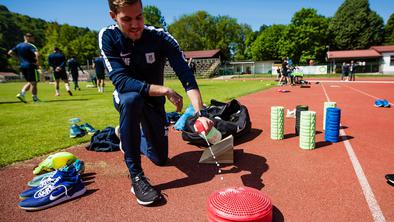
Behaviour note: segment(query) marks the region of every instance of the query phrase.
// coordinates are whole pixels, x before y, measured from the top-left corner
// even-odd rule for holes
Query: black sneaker
[[[390,182],[393,186],[394,184],[394,174],[389,174],[385,175],[385,177],[389,183]]]
[[[152,187],[147,178],[141,173],[139,175],[133,178],[132,179],[132,185],[131,192],[136,196],[137,200],[137,202],[141,205],[149,205],[160,199],[161,197],[160,193]]]
[[[69,90],[67,91],[70,96],[73,96],[72,92]]]

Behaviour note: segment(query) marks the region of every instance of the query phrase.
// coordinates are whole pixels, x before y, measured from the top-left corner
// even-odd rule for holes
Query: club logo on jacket
[[[155,61],[155,56],[154,52],[150,52],[152,53],[147,53],[145,54],[146,60],[147,63],[149,64],[153,64]]]

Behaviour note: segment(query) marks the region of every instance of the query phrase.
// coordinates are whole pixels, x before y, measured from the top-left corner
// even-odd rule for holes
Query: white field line
[[[349,157],[352,164],[357,177],[362,189],[363,193],[368,205],[371,212],[373,218],[375,222],[386,222],[385,218],[375,197],[366,177],[364,173],[361,165],[355,153],[349,140],[344,140],[344,144]],[[330,101],[330,99],[323,84],[321,84],[326,97],[327,101]],[[347,137],[345,130],[341,129],[339,134],[343,137]]]
[[[345,86],[353,90],[365,95],[375,99],[382,99],[377,97],[376,96],[369,94],[361,90],[354,88],[350,86]],[[393,103],[390,103],[391,106],[393,106]]]
[[[388,84],[394,84],[394,81],[372,81],[374,80],[368,81],[349,81],[333,80],[315,80],[311,79],[313,80],[307,80],[310,82],[316,82],[325,83],[323,82],[330,83],[344,83],[348,84],[349,82],[349,84],[364,83],[371,83]]]

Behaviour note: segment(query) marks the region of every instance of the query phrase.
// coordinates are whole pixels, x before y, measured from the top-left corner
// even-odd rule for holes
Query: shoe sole
[[[75,193],[71,196],[65,196],[56,200],[56,201],[50,203],[46,205],[35,207],[23,207],[19,206],[20,208],[25,210],[30,211],[42,210],[56,205],[61,203],[78,197],[82,195],[86,192],[86,187],[85,187],[79,191]]]
[[[20,97],[17,97],[21,102],[26,103],[28,102]]]
[[[136,197],[138,204],[145,206],[152,204],[156,201],[160,199],[160,196],[154,200],[153,201],[149,201],[147,202],[139,200],[135,194],[133,186],[131,189],[131,193]]]

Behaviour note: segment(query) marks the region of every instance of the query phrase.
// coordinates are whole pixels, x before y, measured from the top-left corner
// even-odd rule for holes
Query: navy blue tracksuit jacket
[[[125,162],[129,169],[130,173],[133,177],[142,172],[140,164],[140,151],[158,165],[162,165],[167,160],[168,152],[168,141],[167,132],[165,126],[165,113],[164,109],[165,97],[149,97],[148,92],[151,84],[159,85],[163,85],[164,77],[164,67],[167,59],[177,75],[186,91],[198,88],[195,78],[184,57],[177,42],[169,33],[151,26],[145,26],[142,36],[139,40],[133,41],[124,36],[117,25],[112,25],[101,30],[99,34],[99,44],[102,58],[108,71],[108,75],[115,87],[114,98],[114,105],[120,113],[120,130],[122,147],[125,152]]]

